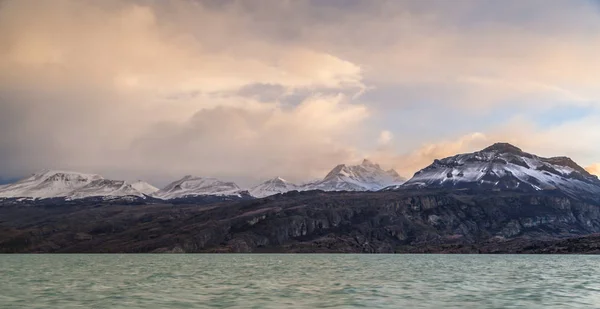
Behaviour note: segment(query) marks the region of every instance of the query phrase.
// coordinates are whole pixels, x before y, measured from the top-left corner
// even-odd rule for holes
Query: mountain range
[[[165,200],[184,199],[192,197],[214,196],[227,197],[240,197],[248,196],[260,198],[291,191],[309,191],[313,190],[332,191],[376,191],[388,186],[402,183],[406,180],[393,170],[384,170],[377,164],[365,159],[360,165],[349,165],[341,164],[332,169],[323,179],[300,185],[293,184],[279,177],[267,180],[248,189],[243,189],[233,182],[224,181],[214,178],[188,175],[159,189],[144,181],[138,181],[131,184],[121,180],[112,180],[106,179],[99,175],[74,172],[51,170],[40,172],[11,184],[0,186],[0,198],[34,199],[61,198],[72,200],[88,198],[101,198],[112,199],[120,197],[147,198]]]
[[[321,179],[298,185],[277,177],[245,190],[234,183],[211,178],[186,176],[160,189],[140,181],[132,183],[105,179],[99,175],[57,171],[45,171],[0,188],[0,219],[0,252],[157,252],[292,252],[473,253],[600,253],[600,180],[567,157],[543,157],[528,153],[510,144],[498,143],[475,152],[460,154],[436,160],[405,182],[393,171],[387,171],[367,160],[358,165],[338,165]]]
[[[482,150],[435,160],[432,164],[415,173],[410,180],[403,179],[394,169],[384,170],[379,165],[366,159],[359,165],[340,164],[333,168],[324,178],[303,184],[294,184],[280,177],[276,177],[249,188],[241,188],[237,184],[213,178],[188,175],[159,189],[143,181],[129,183],[125,181],[104,179],[101,175],[61,171],[44,171],[23,179],[11,184],[0,186],[0,198],[29,199],[63,198],[67,200],[94,198],[114,199],[124,197],[147,199],[169,200],[211,196],[239,198],[246,197],[260,198],[292,191],[380,191],[431,189],[467,189],[532,192],[536,191],[551,192],[561,192],[570,196],[584,197],[595,200],[600,200],[600,180],[567,157],[556,157],[546,158],[525,152],[515,146],[505,143],[497,143]]]

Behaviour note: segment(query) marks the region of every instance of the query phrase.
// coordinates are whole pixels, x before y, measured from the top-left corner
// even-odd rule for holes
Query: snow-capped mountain
[[[66,171],[48,170],[34,174],[15,183],[0,187],[0,198],[30,198],[39,199],[61,197],[68,199],[77,199],[91,197],[111,197],[134,196],[143,197],[143,194],[124,181],[112,180],[105,179],[101,176],[96,174],[89,174]]]
[[[366,159],[359,165],[350,166],[343,164],[338,165],[333,169],[320,181],[303,186],[301,190],[345,191],[375,191],[391,185],[401,184],[406,181],[404,178],[400,177],[396,171],[392,169],[385,171],[378,165]]]
[[[529,191],[550,190],[557,189],[572,195],[583,194],[600,195],[600,180],[591,174],[567,157],[559,157],[545,158],[524,152],[515,146],[505,143],[498,143],[477,152],[462,154],[435,161],[429,166],[419,171],[401,187],[406,188],[479,188],[500,190],[505,189],[513,189]]]
[[[160,190],[159,189],[144,181],[139,180],[131,184],[131,188],[132,187],[139,192],[144,194],[147,195],[151,195],[156,192]]]
[[[286,192],[294,190],[298,190],[298,186],[283,179],[279,177],[275,177],[277,178],[270,179],[264,182],[249,189],[250,195],[259,198]]]
[[[322,179],[314,180],[298,185],[288,182],[283,179],[278,177],[267,181],[249,189],[250,196],[259,197],[264,197],[293,190],[302,191],[316,190],[329,191],[375,191],[391,185],[400,185],[406,181],[395,170],[391,169],[387,171],[383,170],[380,166],[366,159],[359,165],[350,165],[340,164],[335,167]]]
[[[155,192],[152,196],[162,199],[168,199],[181,198],[193,196],[215,195],[219,196],[240,195],[242,191],[234,182],[226,182],[213,178],[199,177],[188,175],[181,179],[171,183],[164,188]]]

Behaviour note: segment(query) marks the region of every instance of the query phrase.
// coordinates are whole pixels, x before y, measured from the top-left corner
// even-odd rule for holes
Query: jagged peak
[[[504,153],[523,153],[523,151],[519,148],[509,143],[503,142],[498,142],[482,150],[482,152],[488,152],[492,151]]]
[[[366,166],[372,166],[376,165],[376,164],[369,160],[370,159],[364,158],[361,164],[361,165]]]
[[[382,169],[381,168],[379,165],[379,164],[373,162],[365,158],[362,162],[361,165],[363,167],[369,167],[378,169]]]
[[[397,171],[393,169],[390,169],[386,171],[387,174],[392,176],[395,177],[401,178],[401,177]]]

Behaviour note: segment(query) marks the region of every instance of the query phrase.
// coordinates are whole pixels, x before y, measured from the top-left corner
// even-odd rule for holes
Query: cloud
[[[327,11],[332,22],[305,27],[302,32],[308,41],[315,41],[357,63],[364,64],[365,82],[380,85],[407,85],[411,87],[425,87],[431,91],[420,91],[421,98],[429,98],[435,94],[439,103],[469,109],[511,104],[515,107],[526,105],[546,106],[554,104],[592,104],[598,106],[600,94],[596,86],[600,79],[594,72],[600,68],[595,56],[600,52],[600,39],[595,33],[600,30],[600,20],[594,4],[588,1],[555,2],[550,5],[543,1],[505,1],[501,3],[463,0],[460,4],[441,1],[421,1],[417,3],[390,1],[379,1],[354,10],[340,7]],[[402,106],[402,101],[394,100],[394,106]],[[433,106],[437,102],[424,101]]]
[[[594,175],[600,176],[600,163],[596,163],[590,166],[586,167],[586,170],[590,173]]]
[[[384,130],[382,131],[381,131],[378,139],[378,143],[381,145],[385,145],[390,143],[393,138],[393,134],[390,131]]]
[[[491,128],[486,132],[475,132],[427,143],[422,143],[413,150],[403,153],[397,152],[392,145],[378,149],[369,156],[383,165],[394,167],[401,175],[408,176],[429,165],[436,159],[440,159],[462,153],[478,151],[496,142],[508,142],[520,148],[524,151],[544,157],[568,156],[581,166],[586,166],[598,158],[597,143],[600,138],[600,118],[596,116],[590,116],[574,121],[568,121],[552,128],[543,128],[536,125],[531,120],[524,117],[515,117]],[[596,166],[592,164],[590,168],[592,169]]]
[[[175,1],[170,4],[144,4],[136,2],[86,2],[62,0],[52,3],[26,0],[0,2],[0,116],[3,130],[0,134],[0,168],[7,177],[20,176],[38,169],[56,167],[105,173],[109,176],[135,178],[146,175],[163,184],[167,177],[179,177],[186,174],[238,177],[266,177],[278,171],[267,167],[269,160],[286,162],[272,164],[293,179],[300,175],[311,176],[325,164],[334,165],[352,152],[353,145],[338,142],[346,125],[358,126],[368,114],[366,107],[352,102],[345,96],[363,92],[361,67],[327,52],[306,46],[262,40],[244,29],[242,13],[218,9],[202,3]],[[282,106],[279,96],[263,96],[261,100],[246,96],[243,91],[255,85],[269,85],[284,95],[301,94],[295,106]]]
[[[206,42],[196,38],[197,30],[215,26],[213,35],[218,35],[219,27],[202,20],[199,16],[211,16],[210,21],[220,16],[227,22],[236,25],[236,15],[225,15],[201,5],[186,4],[186,8],[194,12],[198,16],[186,16],[191,20],[177,20],[179,27],[171,26],[172,20],[162,20],[155,7],[131,3],[107,2],[113,5],[89,2],[59,1],[56,5],[43,1],[3,1],[0,40],[5,43],[0,67],[11,71],[3,74],[3,82],[31,83],[32,74],[41,74],[40,78],[54,85],[70,85],[78,81],[93,83],[123,91],[149,91],[167,94],[172,92],[197,91],[205,93],[236,90],[244,86],[257,83],[279,85],[290,88],[322,87],[337,88],[348,86],[361,88],[361,69],[356,65],[327,53],[300,46],[284,46],[255,40],[250,33],[243,37],[244,29],[234,29],[243,33],[237,35],[236,48],[226,48],[222,45],[228,41],[227,35],[233,29],[223,29],[221,42],[209,41],[215,46],[205,46]],[[175,2],[180,6],[185,6],[184,2]]]
[[[463,136],[451,141],[443,141],[436,143],[429,143],[423,144],[418,148],[410,152],[402,154],[397,153],[390,148],[381,148],[370,156],[374,161],[379,162],[383,165],[392,167],[402,175],[406,177],[410,177],[417,171],[431,164],[433,160],[443,158],[457,154],[481,149],[490,144],[490,138],[481,133],[475,133]]]
[[[110,177],[145,178],[160,184],[184,174],[208,175],[246,182],[278,175],[295,180],[320,176],[335,164],[353,162],[366,155],[407,175],[431,163],[436,158],[479,149],[497,141],[508,141],[542,155],[569,155],[586,165],[599,161],[599,86],[600,20],[589,2],[503,1],[502,5],[491,1],[425,1],[403,2],[389,0],[348,2],[326,1],[74,1],[0,0],[0,176],[11,179],[41,168],[66,168],[105,174]],[[557,107],[584,107],[588,114],[573,120],[539,126],[541,112]]]
[[[237,107],[219,107],[199,111],[184,123],[171,122],[158,125],[135,141],[129,152],[136,155],[131,159],[130,166],[138,166],[142,174],[147,166],[168,166],[163,176],[174,176],[188,173],[237,179],[247,184],[273,177],[281,174],[295,181],[300,181],[322,176],[326,171],[340,162],[355,160],[356,150],[348,146],[347,139],[357,132],[347,127],[358,127],[369,113],[364,106],[349,104],[344,96],[309,98],[293,109],[277,107],[251,110]]]

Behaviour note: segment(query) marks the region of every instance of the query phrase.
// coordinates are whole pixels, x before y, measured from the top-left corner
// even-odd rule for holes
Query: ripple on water
[[[185,255],[0,255],[0,308],[261,308],[534,308],[600,308],[600,258],[593,256],[520,256],[502,255],[486,256],[464,255]]]

